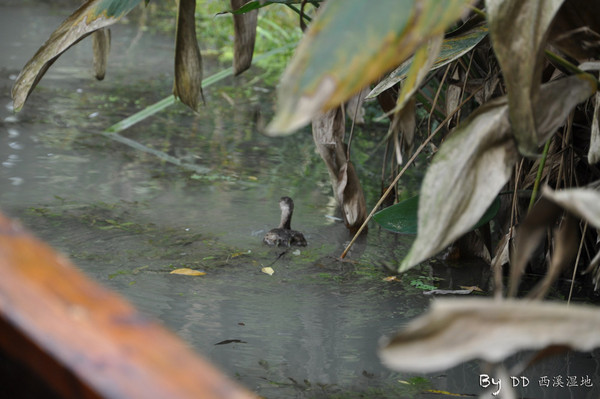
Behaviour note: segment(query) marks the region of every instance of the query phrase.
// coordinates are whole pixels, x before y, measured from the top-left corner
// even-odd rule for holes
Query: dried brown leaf
[[[535,105],[538,101],[542,70],[541,66],[549,25],[564,0],[486,0],[489,28],[494,50],[500,64],[508,90],[510,120],[514,134],[517,140],[520,152],[527,155],[533,154],[537,151],[539,138],[537,132]]]
[[[178,14],[176,34],[175,59],[175,80],[173,94],[189,107],[195,111],[198,109],[198,100],[203,97],[202,89],[201,85],[202,81],[202,61],[195,30],[195,12],[196,0],[180,0],[178,3]]]
[[[580,305],[570,305],[542,302],[530,302],[514,300],[497,301],[489,299],[470,298],[470,299],[435,300],[429,312],[413,321],[400,333],[383,344],[379,354],[385,365],[397,371],[424,372],[433,372],[450,368],[458,364],[475,359],[480,359],[490,362],[498,362],[519,351],[531,349],[541,349],[554,345],[563,345],[579,351],[589,351],[600,346],[600,313],[596,307]]]
[[[327,166],[336,200],[341,208],[345,224],[354,233],[365,220],[367,215],[364,194],[355,170],[351,162],[346,157],[346,147],[343,141],[345,130],[345,121],[342,107],[338,107],[321,115],[312,121],[313,138],[318,151]]]
[[[72,14],[53,32],[45,43],[27,63],[23,68],[16,80],[11,93],[13,99],[15,111],[19,111],[30,94],[49,68],[65,51],[88,35],[97,30],[115,23],[138,4],[140,0],[88,0],[83,4]]]
[[[577,253],[579,239],[578,234],[578,222],[571,215],[567,214],[559,227],[554,230],[554,244],[555,248],[552,254],[551,261],[547,272],[544,277],[528,295],[528,298],[541,299],[545,296],[552,285],[560,275],[563,270],[575,257]]]
[[[256,9],[245,13],[233,15],[234,25],[234,57],[233,62],[234,74],[238,75],[248,69],[251,65],[254,49],[256,34],[258,9]],[[232,10],[237,10],[250,0],[230,0]]]
[[[95,76],[98,80],[103,80],[105,76],[111,41],[111,33],[109,28],[103,28],[96,31],[92,34],[93,62],[94,66]]]
[[[517,158],[517,154],[510,128],[506,98],[502,97],[489,102],[473,113],[465,123],[457,127],[441,146],[427,172],[422,185],[419,206],[419,219],[418,234],[408,254],[399,267],[399,271],[405,271],[425,259],[437,253],[473,227],[489,206],[511,175],[512,168]],[[542,86],[540,99],[536,105],[536,113],[540,122],[537,129],[542,142],[560,126],[574,107],[592,94],[596,89],[595,81],[588,73],[568,77]]]
[[[523,273],[528,262],[545,235],[547,227],[553,227],[563,211],[558,205],[543,196],[535,204],[522,223],[518,228],[515,240],[515,250],[512,254],[510,271],[508,296],[515,296]]]
[[[589,164],[594,164],[600,161],[600,92],[597,92],[594,98],[594,112],[592,124],[591,128],[590,147],[588,153],[588,160]]]

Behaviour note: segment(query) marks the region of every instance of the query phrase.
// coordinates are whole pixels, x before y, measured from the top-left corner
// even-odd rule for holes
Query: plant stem
[[[126,118],[106,129],[103,133],[117,133],[122,131],[172,105],[178,102],[175,96],[171,95],[163,99]],[[233,74],[233,68],[229,67],[210,76],[202,81],[202,87],[205,88],[226,78]],[[271,57],[288,49],[293,44],[289,44],[260,55],[254,58],[254,62]]]
[[[543,169],[544,169],[550,144],[550,138],[546,143],[540,161],[532,193],[528,209],[528,213],[531,210],[535,202],[539,188],[540,182],[542,177]]]

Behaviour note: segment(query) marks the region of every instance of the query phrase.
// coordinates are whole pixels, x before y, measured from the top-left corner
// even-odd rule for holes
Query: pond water
[[[315,151],[309,129],[285,138],[269,138],[259,133],[262,120],[272,116],[274,89],[261,83],[259,71],[253,70],[239,78],[229,78],[205,91],[207,106],[194,115],[182,105],[175,105],[125,131],[122,135],[206,169],[204,173],[192,173],[99,135],[100,131],[171,93],[173,39],[138,28],[135,13],[128,22],[112,28],[113,41],[106,81],[98,82],[91,77],[91,47],[88,39],[71,49],[53,65],[20,113],[13,115],[9,91],[20,68],[68,13],[69,7],[60,10],[43,4],[24,6],[14,2],[0,2],[0,55],[0,209],[9,216],[20,219],[34,233],[71,258],[88,275],[126,297],[143,312],[158,319],[226,373],[263,397],[419,397],[419,392],[399,382],[411,378],[385,369],[375,354],[379,338],[392,334],[427,308],[431,298],[422,294],[424,284],[453,289],[461,285],[487,285],[479,263],[450,268],[436,261],[403,275],[401,281],[384,281],[409,248],[411,237],[392,235],[373,226],[366,237],[354,247],[345,263],[336,260],[351,237],[338,219],[327,172]],[[296,251],[267,248],[260,241],[265,232],[279,223],[278,199],[285,194],[296,201],[293,227],[305,233],[309,245]],[[459,393],[479,393],[479,371],[477,363],[471,363],[429,376],[434,388]],[[353,152],[362,181],[378,182],[380,161],[371,140],[359,140],[382,133],[359,129]],[[580,355],[573,363],[579,374],[599,375],[596,355]],[[584,391],[548,391],[546,397],[598,397],[598,389]],[[168,272],[185,266],[207,273],[199,277],[173,275]],[[373,205],[380,187],[374,183],[366,183],[367,201]],[[208,58],[205,77],[225,67]],[[406,186],[414,190],[420,174],[416,170]],[[276,271],[271,277],[260,270],[268,265]],[[564,367],[565,358],[546,367]]]

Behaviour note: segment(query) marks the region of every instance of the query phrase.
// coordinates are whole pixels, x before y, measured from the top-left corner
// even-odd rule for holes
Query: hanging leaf
[[[328,169],[335,198],[342,210],[342,214],[345,224],[351,232],[356,232],[366,219],[366,203],[361,185],[352,163],[347,159],[346,146],[343,140],[345,132],[345,120],[343,110],[340,106],[321,115],[313,120],[312,125],[313,138],[317,149]]]
[[[399,267],[399,271],[405,271],[425,259],[435,254],[469,230],[479,220],[503,186],[508,180],[517,157],[517,151],[510,130],[507,101],[505,96],[487,103],[472,114],[466,122],[458,127],[441,146],[430,166],[422,183],[418,215],[418,234],[408,254]],[[581,74],[558,80],[542,86],[540,98],[535,109],[540,121],[537,130],[541,142],[545,141],[564,121],[575,105],[589,97],[596,89],[595,81],[589,74]]]
[[[598,163],[600,160],[600,92],[597,92],[594,99],[594,114],[591,129],[590,143],[590,147],[588,153],[588,161],[590,165]]]
[[[199,98],[203,99],[202,86],[202,63],[201,54],[198,45],[195,28],[195,12],[196,0],[178,0],[178,15],[176,33],[175,60],[175,78],[173,94],[194,111],[197,111]]]
[[[102,28],[92,33],[93,51],[93,60],[95,76],[98,80],[103,80],[105,76],[110,49],[111,39],[111,34],[110,29]]]
[[[233,14],[234,28],[234,57],[233,61],[234,75],[238,75],[249,68],[251,64],[254,51],[257,23],[258,10],[257,9],[241,14]],[[249,2],[246,0],[230,0],[231,6],[233,11],[239,10],[245,4]]]
[[[386,208],[374,214],[373,219],[384,228],[396,233],[413,235],[417,234],[418,226],[418,213],[419,195],[417,195]],[[472,229],[476,229],[487,223],[496,216],[500,207],[500,199],[497,197],[492,203],[478,222],[474,225]]]
[[[538,100],[542,74],[542,67],[541,62],[543,58],[548,29],[554,16],[564,0],[485,0],[491,37],[494,50],[500,64],[508,91],[508,96],[510,120],[514,135],[517,140],[519,151],[527,156],[536,153],[538,146],[538,136],[536,132],[536,120],[540,121],[540,115],[534,114],[534,106]]]
[[[27,63],[22,70],[16,80],[12,90],[13,105],[14,111],[19,111],[32,91],[48,69],[62,53],[83,38],[97,30],[115,23],[135,7],[141,0],[88,0],[59,26],[50,36],[46,42]]]
[[[515,248],[511,255],[511,266],[510,271],[508,297],[515,297],[526,265],[544,237],[548,227],[554,225],[560,216],[562,212],[559,206],[545,197],[541,197],[536,203],[526,217],[522,224],[518,227],[515,242]]]
[[[374,2],[366,2],[362,0],[327,1],[309,27],[283,77],[278,92],[279,101],[277,114],[267,129],[270,134],[288,134],[307,123],[317,115],[337,106],[377,79],[384,73],[400,64],[430,39],[441,35],[464,11],[471,0],[380,0]]]
[[[600,229],[600,193],[598,190],[588,187],[558,190],[555,191],[545,185],[542,190],[542,196],[555,203],[567,211],[589,223],[596,228]]]
[[[467,32],[457,36],[444,39],[441,45],[441,49],[430,70],[431,72],[456,60],[474,48],[488,33],[487,26],[480,26],[472,29]],[[403,81],[406,77],[409,70],[413,62],[414,57],[411,57],[392,72],[384,79],[367,95],[366,99],[374,98],[397,83]]]
[[[201,276],[206,275],[206,273],[188,268],[179,268],[170,272],[170,274],[184,275],[189,276]]]
[[[568,305],[552,303],[510,300],[497,301],[490,299],[471,298],[467,299],[440,300],[434,301],[429,312],[413,321],[401,332],[382,346],[379,353],[384,364],[394,370],[408,372],[434,372],[448,369],[461,363],[476,359],[481,359],[492,363],[499,362],[519,351],[533,349],[542,349],[554,345],[566,346],[574,350],[589,351],[600,346],[600,313],[596,307],[580,305]]]

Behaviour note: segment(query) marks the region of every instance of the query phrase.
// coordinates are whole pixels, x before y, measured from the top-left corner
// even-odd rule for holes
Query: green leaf
[[[141,0],[88,0],[59,26],[50,36],[46,42],[26,64],[17,78],[12,90],[13,105],[15,111],[19,111],[32,91],[48,69],[62,53],[83,38],[97,30],[115,23],[137,5]]]
[[[480,26],[472,29],[465,33],[458,36],[447,38],[442,42],[441,49],[430,71],[435,70],[452,62],[464,55],[472,49],[487,35],[488,31],[487,26]],[[415,57],[411,57],[392,72],[375,87],[366,97],[366,99],[374,98],[397,83],[405,79]]]
[[[418,215],[419,195],[417,195],[377,212],[372,218],[384,228],[396,233],[414,235],[418,233]],[[492,203],[478,222],[473,226],[472,230],[482,226],[496,216],[500,206],[500,199],[497,197]]]
[[[278,92],[279,100],[277,114],[266,130],[271,134],[288,134],[309,122],[317,115],[337,106],[404,61],[429,40],[442,34],[462,13],[471,0],[380,0],[373,2],[361,0],[327,1],[308,29],[282,79]]]
[[[417,234],[418,226],[418,212],[419,196],[417,195],[386,208],[374,214],[372,219],[384,228],[393,232],[404,234],[409,234],[413,235]]]

